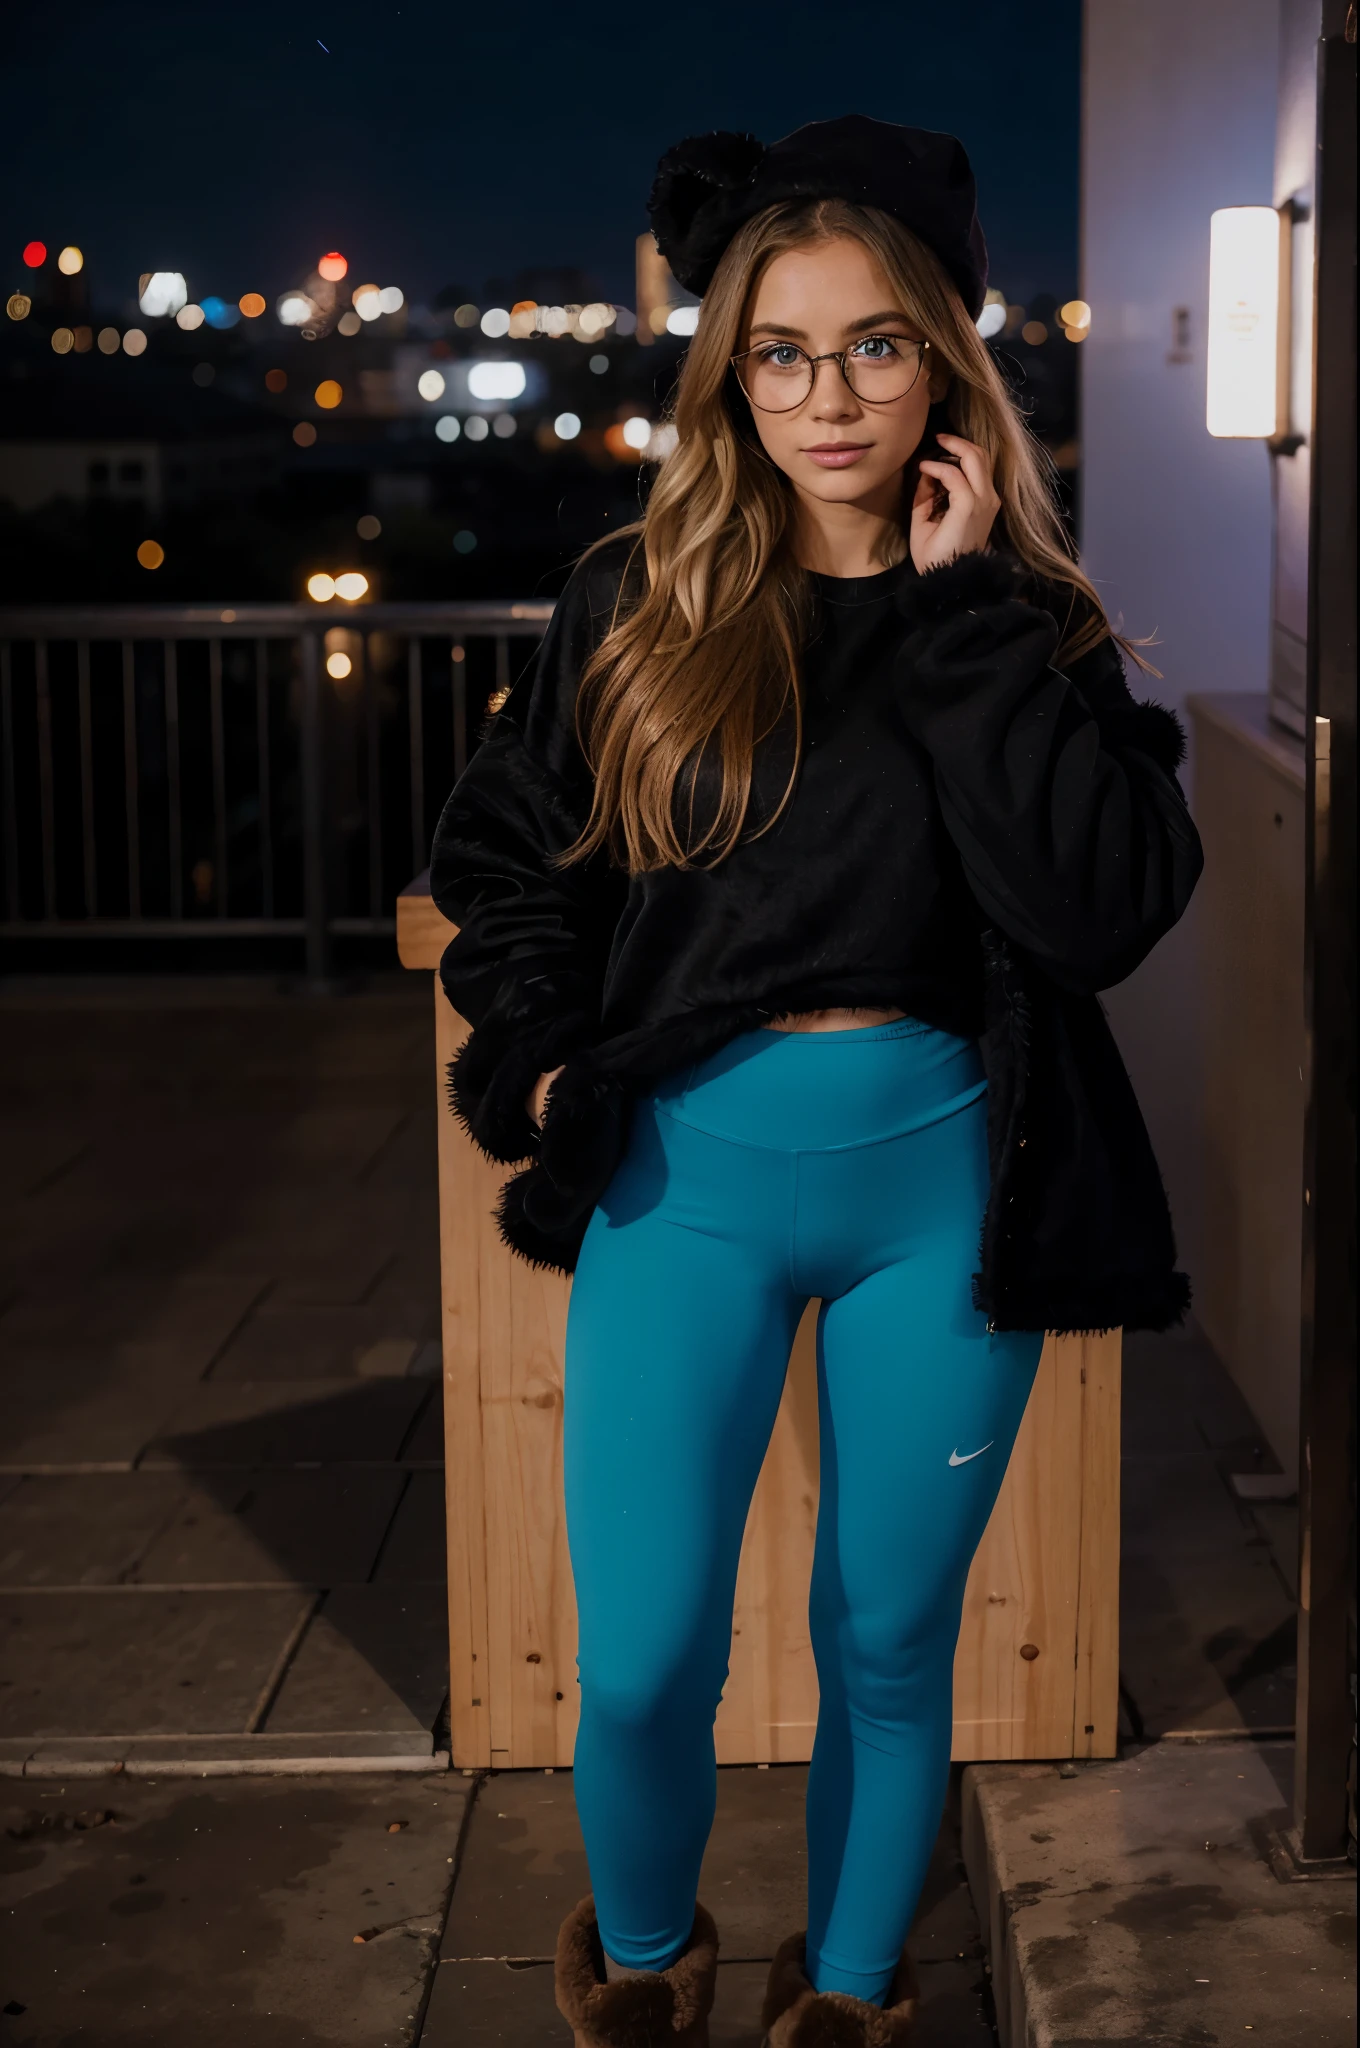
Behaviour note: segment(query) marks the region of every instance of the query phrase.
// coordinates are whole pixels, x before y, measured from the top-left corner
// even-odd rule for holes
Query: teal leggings
[[[881,2002],[911,1922],[943,1808],[951,1743],[952,1665],[968,1568],[996,1498],[1039,1360],[1039,1335],[990,1335],[970,1296],[987,1186],[985,1085],[977,1045],[911,1021],[825,1034],[752,1031],[638,1104],[627,1152],[588,1229],[571,1294],[565,1369],[565,1473],[568,1531],[579,1613],[580,1723],[574,1785],[604,1949],[622,1965],[665,1969],[687,1942],[717,1790],[712,1725],[727,1672],[735,1581],[745,1519],[781,1396],[792,1339],[807,1301],[821,1299],[817,1346],[821,1479],[810,1616],[821,1703],[807,1792],[809,1973],[815,1986]]]

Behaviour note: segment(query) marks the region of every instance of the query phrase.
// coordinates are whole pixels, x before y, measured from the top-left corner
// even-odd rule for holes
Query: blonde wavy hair
[[[809,609],[809,584],[793,557],[793,488],[760,447],[729,364],[743,343],[748,311],[760,274],[778,254],[820,241],[852,236],[868,249],[949,380],[944,402],[951,427],[988,453],[1002,504],[993,537],[1037,577],[1070,594],[1060,651],[1072,660],[1112,633],[1098,596],[1078,565],[1057,508],[1052,463],[1030,432],[961,298],[935,254],[896,220],[878,209],[827,200],[776,204],[740,229],[719,263],[680,374],[672,412],[677,441],[655,478],[611,625],[583,671],[577,706],[578,733],[596,783],[587,827],[562,859],[576,862],[601,849],[632,873],[722,861],[749,829],[755,748],[792,712],[793,764],[781,801],[755,830],[769,830],[791,796],[801,750],[800,651]],[[706,820],[695,826],[695,790],[703,767]]]

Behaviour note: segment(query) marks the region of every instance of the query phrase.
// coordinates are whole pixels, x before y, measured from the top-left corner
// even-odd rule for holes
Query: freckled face
[[[878,501],[897,490],[902,470],[920,444],[932,395],[931,351],[920,352],[924,337],[895,305],[894,292],[870,252],[857,239],[839,238],[782,253],[767,266],[757,285],[742,346],[744,353],[739,369],[762,447],[800,493],[827,504]],[[811,358],[843,351],[857,388],[853,390],[834,361],[818,362],[813,389],[800,399],[807,373],[798,349]],[[769,397],[796,400],[787,410],[763,409],[757,400]],[[883,399],[872,396],[877,390],[896,394]]]

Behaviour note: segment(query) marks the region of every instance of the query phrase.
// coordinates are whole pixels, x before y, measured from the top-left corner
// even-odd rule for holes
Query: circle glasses
[[[905,396],[918,380],[929,342],[871,333],[844,350],[813,356],[793,342],[781,340],[762,343],[729,359],[745,397],[758,410],[774,413],[791,411],[806,401],[814,389],[818,367],[824,361],[835,362],[852,393],[864,403],[887,404]]]

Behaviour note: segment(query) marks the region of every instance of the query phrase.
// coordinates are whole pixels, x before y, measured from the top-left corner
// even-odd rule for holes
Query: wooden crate
[[[444,1106],[444,1069],[467,1031],[433,978],[438,1102],[453,1761],[464,1768],[569,1765],[576,1725],[575,1610],[561,1498],[562,1360],[569,1281],[514,1260],[498,1238],[491,1211],[506,1170],[482,1158]],[[960,1760],[1113,1756],[1116,1747],[1120,1338],[1049,1338],[1003,1489],[970,1572],[956,1660],[953,1756]],[[812,1309],[797,1334],[786,1388],[745,1532],[735,1607],[731,1671],[716,1725],[720,1763],[799,1761],[810,1756],[818,1698],[805,1610],[819,1488]],[[452,931],[418,883],[398,901],[398,945],[405,966],[430,971]]]

